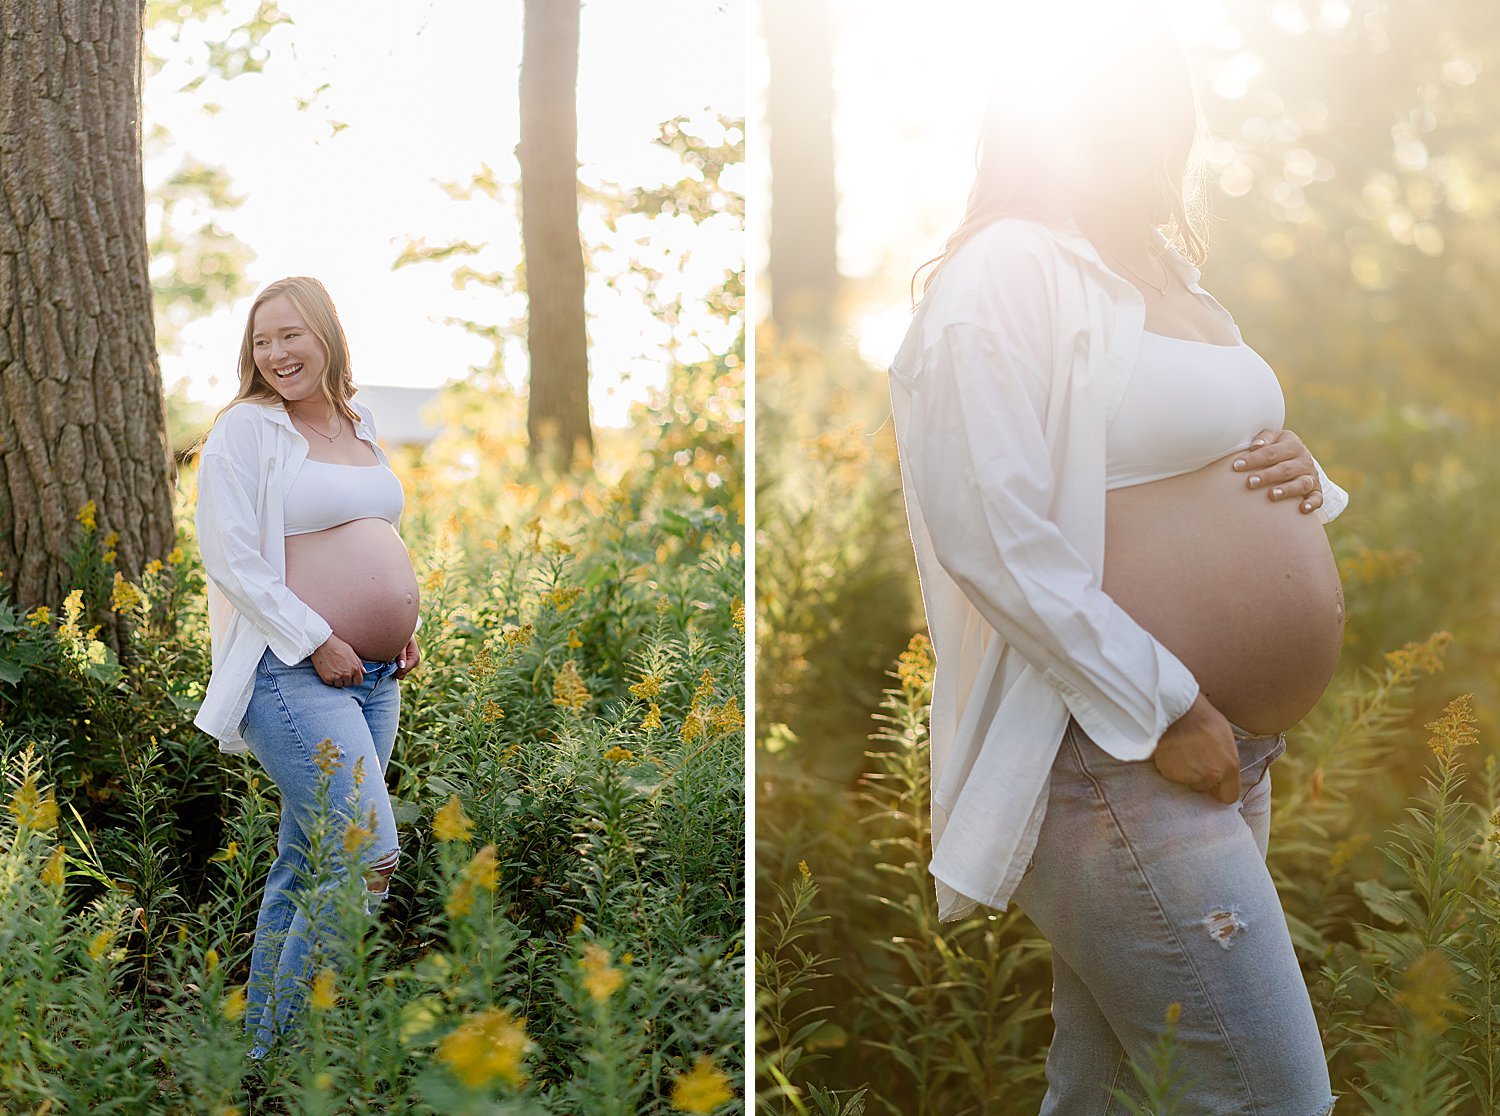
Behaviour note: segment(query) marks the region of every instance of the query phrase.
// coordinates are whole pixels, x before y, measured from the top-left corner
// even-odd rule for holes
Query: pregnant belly
[[[418,585],[407,549],[392,525],[381,518],[363,518],[320,531],[286,537],[287,584],[294,593],[329,622],[335,634],[347,642],[364,660],[385,661],[398,657],[415,629],[420,601]]]
[[[1323,527],[1315,514],[1302,514],[1295,499],[1272,503],[1262,491],[1246,490],[1243,476],[1230,468],[1231,454],[1193,473],[1107,492],[1104,590],[1191,669],[1207,699],[1231,721],[1252,732],[1270,734],[1290,729],[1317,703],[1331,680],[1342,645],[1344,606],[1338,571]]]

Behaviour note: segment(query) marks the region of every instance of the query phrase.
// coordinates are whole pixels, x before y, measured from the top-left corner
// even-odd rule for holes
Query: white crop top
[[[1248,448],[1253,436],[1263,428],[1280,429],[1285,419],[1285,400],[1273,369],[1247,344],[1221,345],[1143,331],[1138,360],[1106,437],[1106,490],[1158,480],[1194,471],[1228,454]]]
[[[360,518],[382,518],[396,526],[404,506],[404,492],[399,479],[386,465],[357,466],[318,461],[307,457],[284,496],[284,532],[287,536],[324,530]]]

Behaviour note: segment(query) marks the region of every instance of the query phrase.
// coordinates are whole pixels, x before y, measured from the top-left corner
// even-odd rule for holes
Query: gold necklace
[[[1128,266],[1124,260],[1114,253],[1110,253],[1129,274],[1164,297],[1170,282],[1170,272],[1165,263],[1160,257],[1156,257],[1156,261],[1162,266],[1164,281],[1160,287],[1145,279]]]
[[[319,430],[304,416],[302,418],[303,422],[331,444],[342,434],[342,418],[335,413],[335,418],[338,425],[338,429],[336,434],[332,436],[324,434]]]

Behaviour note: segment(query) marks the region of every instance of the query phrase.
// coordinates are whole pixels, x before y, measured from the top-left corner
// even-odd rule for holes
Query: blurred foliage
[[[1500,423],[1493,358],[1500,322],[1487,306],[1500,274],[1500,9],[1453,0],[1325,3],[1225,3],[1227,21],[1197,51],[1212,142],[1205,152],[1216,188],[1205,287],[1234,312],[1246,338],[1275,368],[1287,395],[1287,419],[1352,500],[1328,530],[1344,583],[1349,620],[1335,682],[1275,766],[1271,864],[1309,983],[1343,1110],[1486,1113],[1496,1108],[1500,785],[1500,583],[1487,507],[1500,501]],[[803,929],[760,995],[795,987],[809,1031],[762,1033],[760,1094],[769,1112],[840,1111],[841,1104],[904,1113],[1034,1112],[1051,1024],[1033,1011],[1049,1001],[1044,942],[1014,911],[936,926],[928,918],[926,747],[906,677],[880,697],[884,669],[922,619],[889,435],[886,377],[843,350],[808,355],[768,337],[757,349],[757,861],[760,933],[773,942],[791,918]],[[885,719],[879,750],[867,755],[870,709]],[[818,887],[794,900],[802,860]],[[893,752],[889,718],[907,727]],[[850,306],[849,322],[879,307]]]

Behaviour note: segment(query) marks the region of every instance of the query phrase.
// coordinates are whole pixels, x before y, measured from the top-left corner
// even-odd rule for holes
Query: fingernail
[[[1258,486],[1261,482],[1261,478],[1257,475],[1253,475],[1249,478],[1248,483],[1249,487],[1253,488]]]
[[[1278,498],[1282,495],[1283,491],[1282,487],[1275,487],[1272,491],[1272,495]]]
[[[1264,439],[1258,439],[1252,442],[1252,447],[1260,447],[1265,445],[1266,443]]]
[[[1301,506],[1301,510],[1305,512],[1311,511],[1311,504],[1308,502],[1303,502]]]
[[[399,662],[399,668],[404,668],[406,664],[405,660],[402,658]]]
[[[1233,463],[1233,468],[1237,469],[1241,469],[1245,468],[1247,463],[1244,459],[1236,459]]]

